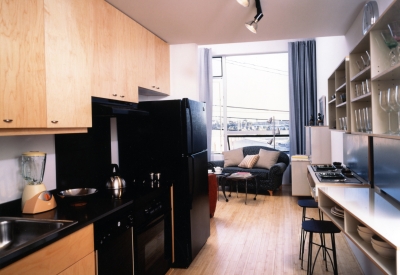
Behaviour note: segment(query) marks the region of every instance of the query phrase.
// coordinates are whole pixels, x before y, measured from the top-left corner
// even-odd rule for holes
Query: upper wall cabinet
[[[0,95],[2,99],[0,105],[0,135],[19,134],[49,133],[66,132],[85,132],[86,128],[91,126],[91,105],[90,101],[91,81],[92,51],[91,43],[93,39],[90,32],[92,1],[65,0],[55,1],[48,0],[24,1],[0,1],[0,43],[2,47],[0,54]]]
[[[98,97],[133,102],[138,102],[137,65],[135,61],[135,37],[141,27],[137,23],[115,8],[103,0],[96,0],[96,5],[94,11],[94,51],[92,85],[92,95]]]
[[[145,95],[170,95],[170,79],[169,45],[153,34],[142,27],[136,41],[137,50],[135,60],[137,60],[139,65],[139,87],[144,88],[139,90],[140,94]]]

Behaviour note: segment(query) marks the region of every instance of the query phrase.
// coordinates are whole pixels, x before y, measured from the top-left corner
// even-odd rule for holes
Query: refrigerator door
[[[182,178],[174,183],[174,226],[175,230],[174,237],[175,257],[174,267],[187,268],[202,248],[210,235],[210,216],[208,190],[207,161],[207,150],[184,158],[182,162],[186,163],[187,168]]]
[[[186,137],[185,139],[187,143],[186,154],[191,154],[202,151],[207,149],[206,114],[205,107],[205,103],[195,101],[184,98],[182,104],[184,108],[185,114],[184,113],[186,127],[185,131],[186,133]]]
[[[210,234],[210,218],[209,199],[208,188],[207,165],[207,151],[202,151],[202,152],[192,155],[188,158],[189,172],[189,181],[190,215],[192,260],[194,259],[206,242]]]

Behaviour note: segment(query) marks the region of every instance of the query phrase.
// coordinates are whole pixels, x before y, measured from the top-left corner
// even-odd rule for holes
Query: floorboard
[[[234,193],[227,203],[220,192],[214,217],[211,220],[211,235],[199,254],[194,260],[188,269],[181,269],[173,268],[169,270],[168,275],[182,275],[213,274],[218,275],[247,274],[259,275],[264,274],[305,275],[307,264],[307,246],[304,255],[304,270],[301,269],[301,262],[299,258],[299,246],[302,209],[297,204],[298,197],[291,197],[291,186],[283,186],[282,190],[275,191],[274,196],[264,195],[257,196],[257,200],[253,200],[254,195],[248,194],[247,206],[244,204],[245,194],[239,192],[239,199]],[[363,274],[342,233],[335,235],[337,250],[339,274],[349,274],[354,275]],[[322,259],[322,255],[319,255],[315,266],[314,274],[334,274],[328,260],[328,271],[325,270],[325,263]],[[307,209],[307,216],[318,219],[318,209]],[[318,242],[319,237],[316,233],[315,241]],[[328,247],[331,241],[327,237]],[[313,248],[314,256],[317,249]]]

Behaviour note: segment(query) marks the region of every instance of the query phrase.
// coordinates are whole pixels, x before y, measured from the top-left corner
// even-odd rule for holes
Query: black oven
[[[168,270],[171,263],[171,233],[169,229],[170,227],[170,207],[166,200],[165,192],[156,192],[145,198],[138,199],[134,203],[134,238],[135,270],[135,274],[143,274],[164,275]]]

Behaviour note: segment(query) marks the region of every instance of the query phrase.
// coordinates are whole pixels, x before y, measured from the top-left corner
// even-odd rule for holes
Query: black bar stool
[[[337,262],[336,253],[335,238],[334,234],[342,232],[334,223],[330,221],[312,220],[302,221],[302,230],[309,233],[309,242],[308,255],[307,270],[307,274],[312,274],[314,269],[316,260],[319,252],[322,249],[329,258],[333,269],[334,275],[338,274]],[[332,247],[330,248],[326,247],[326,243],[322,235],[330,234],[331,238]],[[312,248],[313,244],[319,246],[319,247],[314,260],[314,263],[312,263]],[[320,233],[321,244],[315,243],[313,241],[313,233]],[[325,266],[327,272],[328,270],[327,266],[327,262],[325,259]],[[332,258],[328,250],[332,251],[333,260]]]
[[[318,203],[313,199],[301,199],[303,200],[298,200],[298,205],[303,208],[302,217],[302,222],[303,222],[307,219],[309,220],[313,218],[311,218],[306,216],[306,209],[309,208],[318,208],[318,207]],[[303,269],[303,262],[304,246],[306,238],[306,233],[302,228],[301,232],[300,249],[299,254],[299,258],[301,261],[301,269]],[[318,209],[319,213],[319,219],[323,221],[323,213]],[[324,253],[324,260],[325,258],[325,251]]]

